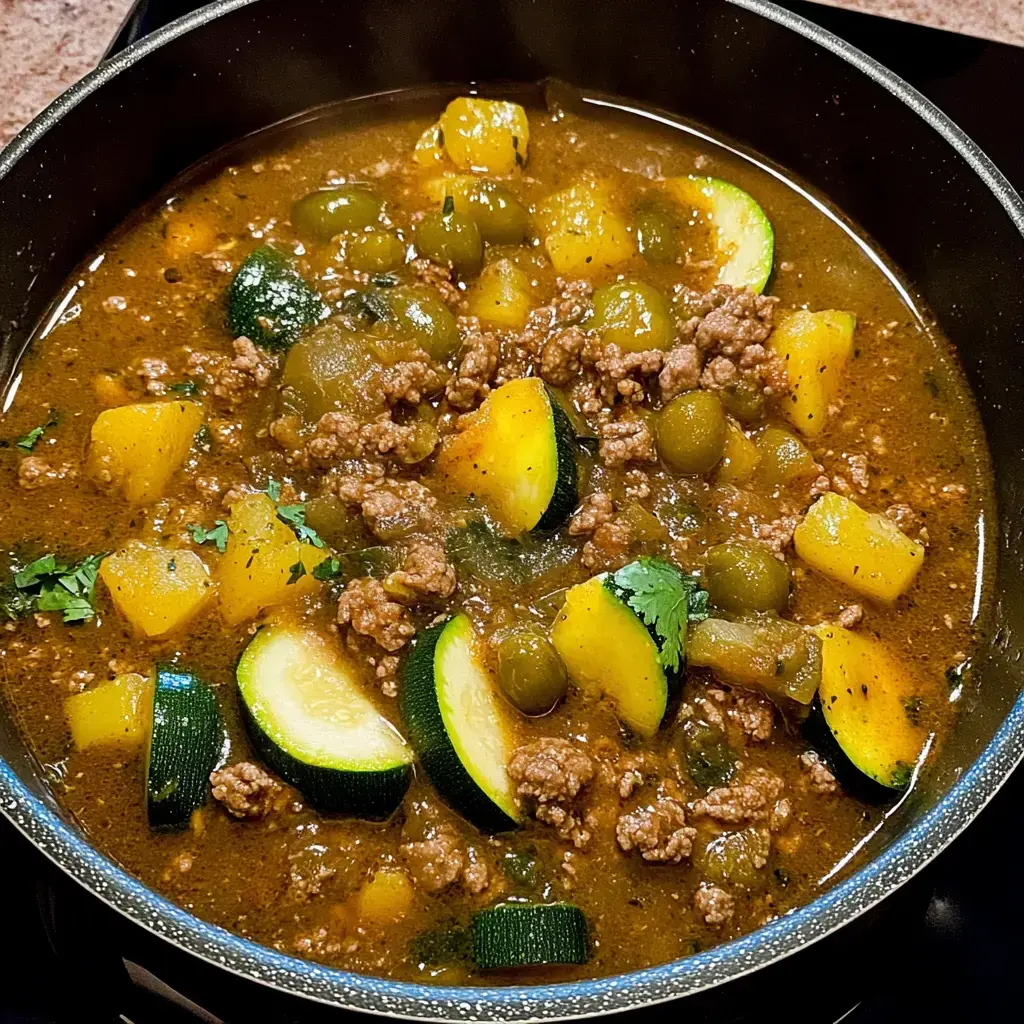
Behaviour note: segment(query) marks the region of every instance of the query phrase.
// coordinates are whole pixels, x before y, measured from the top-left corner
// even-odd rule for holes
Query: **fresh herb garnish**
[[[64,623],[82,622],[95,617],[94,590],[99,566],[105,556],[105,553],[87,557],[72,565],[57,560],[56,555],[48,554],[32,562],[14,575],[14,583],[18,596],[12,609],[10,600],[4,602],[6,612],[17,611],[21,614],[33,609],[43,612],[61,610]]]
[[[178,382],[168,385],[167,390],[172,393],[186,397],[193,397],[199,395],[199,387],[194,381],[186,380],[187,381]]]
[[[316,579],[323,582],[337,578],[341,572],[341,562],[336,558],[332,557],[328,557],[314,567],[312,571],[312,576]]]
[[[281,483],[272,478],[270,478],[267,483],[265,490],[267,494],[275,504],[280,503],[281,493]]]
[[[690,617],[689,610],[692,604],[694,611],[692,622],[707,617],[707,594],[699,590],[696,578],[685,575],[661,558],[643,557],[619,570],[607,579],[608,585],[640,618],[657,637],[660,663],[669,671],[676,672],[682,668],[684,649],[683,632]]]
[[[287,585],[295,584],[298,580],[307,574],[307,570],[301,560],[289,567],[290,574],[287,581]]]
[[[24,452],[28,453],[32,451],[48,429],[56,426],[58,422],[58,416],[56,410],[51,408],[47,422],[34,428],[24,435],[15,441],[15,446]]]
[[[223,520],[216,520],[213,529],[208,529],[198,524],[188,524],[187,528],[194,543],[199,544],[211,543],[215,544],[217,551],[222,554],[225,552],[228,538],[230,531],[227,523]]]
[[[281,491],[281,483],[270,478],[265,491],[277,506],[277,516],[280,521],[291,527],[300,541],[312,544],[316,547],[323,549],[326,545],[314,529],[305,523],[305,504],[280,505]]]

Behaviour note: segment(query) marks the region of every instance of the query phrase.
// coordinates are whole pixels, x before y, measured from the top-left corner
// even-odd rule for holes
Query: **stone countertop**
[[[95,65],[133,4],[131,0],[0,0],[0,146],[48,103]],[[817,0],[830,5],[907,20],[1024,46],[1024,0]]]

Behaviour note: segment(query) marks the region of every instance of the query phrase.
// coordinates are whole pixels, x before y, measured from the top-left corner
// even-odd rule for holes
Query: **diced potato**
[[[151,724],[153,680],[140,674],[132,673],[120,676],[91,690],[72,695],[65,700],[65,712],[75,747],[80,750],[95,746],[118,746],[127,750],[140,747],[145,741]]]
[[[783,361],[791,392],[782,400],[782,411],[794,426],[806,436],[816,437],[827,424],[829,407],[837,397],[845,364],[852,351],[856,319],[853,314],[835,310],[818,311],[796,310],[778,317],[770,341],[770,348]]]
[[[441,128],[439,123],[435,123],[425,130],[417,142],[413,152],[413,158],[416,163],[422,166],[430,166],[442,160],[445,155],[441,143]]]
[[[518,331],[524,326],[533,303],[532,289],[527,274],[509,260],[502,259],[488,266],[483,270],[468,296],[468,314],[479,318],[482,323]]]
[[[629,259],[635,253],[635,243],[624,219],[616,209],[608,183],[595,180],[581,180],[567,189],[552,195],[539,208],[536,218],[551,262],[558,273],[586,274],[591,275]]]
[[[321,585],[310,573],[327,556],[323,550],[298,540],[292,530],[277,519],[274,502],[266,494],[250,494],[233,503],[228,523],[229,535],[226,551],[221,559],[218,572],[220,605],[223,618],[230,626],[251,618],[264,608],[295,600],[317,589]],[[306,572],[291,583],[293,568],[301,563]]]
[[[182,212],[169,215],[164,227],[165,250],[170,259],[177,260],[193,253],[204,253],[213,249],[216,242],[216,232],[211,224],[202,218],[189,213]]]
[[[160,498],[172,476],[185,462],[196,432],[203,421],[203,407],[195,402],[173,401],[127,405],[102,411],[93,423],[87,465],[89,474],[102,483],[117,485],[132,504],[150,503]]]
[[[414,897],[413,887],[406,873],[397,869],[383,869],[376,872],[372,878],[360,888],[355,899],[356,912],[360,922],[380,925],[393,924],[405,917],[411,907]]]
[[[163,636],[181,627],[198,613],[215,590],[205,564],[194,551],[180,550],[133,540],[103,560],[98,574],[108,588],[115,605],[134,627],[149,636]]]
[[[505,101],[460,96],[449,103],[439,121],[446,153],[460,169],[480,171],[496,174],[507,174],[526,161],[529,138],[529,126],[526,112],[520,105]]]
[[[819,470],[811,452],[796,436],[784,430],[773,427],[767,427],[759,435],[756,442],[759,459],[757,467],[759,478],[766,484],[773,487],[783,485],[814,476]]]
[[[760,460],[761,456],[756,444],[746,435],[737,422],[727,419],[725,447],[723,455],[717,469],[717,478],[719,482],[737,485],[747,482],[755,471]]]
[[[822,678],[819,695],[826,724],[845,754],[860,770],[884,786],[897,789],[905,788],[928,737],[928,730],[920,723],[920,711],[923,701],[921,682],[877,639],[836,626],[822,625],[816,631],[823,644]]]
[[[910,587],[924,562],[925,550],[923,545],[909,538],[889,519],[879,514],[869,514],[849,499],[830,491],[820,497],[810,509],[793,535],[797,555],[816,569],[865,596],[888,602],[894,601]]]

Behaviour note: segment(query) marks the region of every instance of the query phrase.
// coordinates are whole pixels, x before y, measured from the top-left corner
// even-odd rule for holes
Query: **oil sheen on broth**
[[[441,117],[336,122],[220,169],[129,222],[83,263],[57,324],[31,346],[3,430],[0,532],[7,559],[2,677],[12,711],[61,800],[95,844],[147,884],[201,917],[286,952],[368,974],[447,983],[565,979],[613,974],[672,960],[746,932],[814,898],[934,757],[956,718],[949,680],[975,643],[977,522],[989,499],[989,466],[978,419],[948,343],[906,305],[884,266],[843,222],[729,149],[635,119],[602,119],[455,102]],[[505,911],[555,903],[579,907],[590,935],[582,955],[575,911],[537,918],[551,932],[550,965],[526,965]],[[189,754],[155,733],[147,796],[147,742],[154,699],[172,717],[180,699],[214,717]]]

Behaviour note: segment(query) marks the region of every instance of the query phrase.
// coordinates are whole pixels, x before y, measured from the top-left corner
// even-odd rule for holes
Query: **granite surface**
[[[132,5],[132,0],[0,0],[0,145],[7,141],[23,124],[96,63]],[[828,4],[932,25],[1024,46],[1024,0],[818,0]]]

